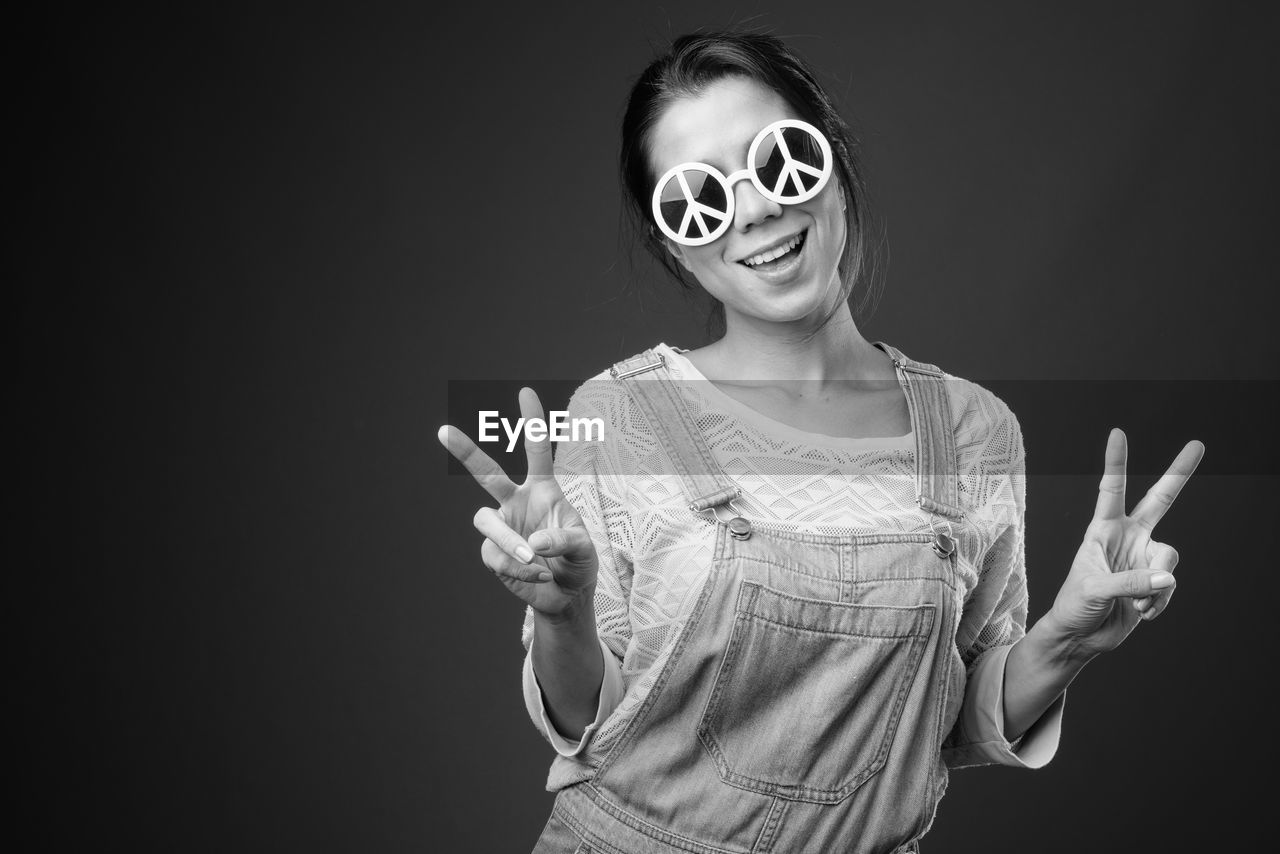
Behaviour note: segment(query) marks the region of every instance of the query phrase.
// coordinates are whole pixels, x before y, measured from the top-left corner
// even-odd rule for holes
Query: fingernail
[[[526,545],[520,545],[515,550],[516,557],[523,563],[527,564],[531,563],[534,558],[534,552]]]
[[[553,577],[552,573],[548,571],[543,571],[539,573],[538,577],[542,582],[551,581]]]
[[[1173,575],[1167,572],[1160,572],[1150,576],[1150,584],[1153,589],[1162,589],[1170,586],[1174,583],[1174,579]]]

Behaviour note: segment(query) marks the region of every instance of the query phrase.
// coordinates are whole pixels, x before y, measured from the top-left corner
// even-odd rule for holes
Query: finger
[[[1168,544],[1152,540],[1147,543],[1146,552],[1147,564],[1151,569],[1162,570],[1170,573],[1174,573],[1179,561],[1179,554],[1176,549]]]
[[[492,497],[501,502],[510,497],[518,486],[510,480],[500,466],[482,450],[462,431],[449,425],[444,425],[438,432],[438,439]]]
[[[550,528],[537,531],[530,535],[528,542],[537,554],[543,557],[560,556],[572,562],[586,562],[594,555],[594,545],[587,531],[582,528]]]
[[[1132,518],[1150,530],[1154,528],[1173,503],[1179,493],[1202,459],[1205,449],[1204,443],[1194,440],[1187,443],[1169,468],[1156,484],[1150,489],[1134,510]]]
[[[553,472],[551,443],[548,435],[543,431],[538,438],[531,438],[527,426],[523,437],[528,463],[528,474],[530,478],[542,478],[551,477]],[[519,395],[521,414],[527,425],[535,418],[545,423],[545,413],[539,398],[532,388],[521,388]]]
[[[482,543],[481,550],[481,558],[483,563],[496,574],[517,580],[533,583],[543,583],[552,580],[552,573],[544,567],[524,565],[513,559],[492,540],[486,537]]]
[[[1162,597],[1168,600],[1166,594],[1170,595],[1171,588],[1167,588],[1154,594],[1131,600],[1134,607],[1139,613],[1144,613],[1155,605],[1161,601]]]
[[[1092,576],[1087,582],[1086,595],[1095,600],[1111,600],[1124,598],[1139,599],[1153,595],[1176,584],[1175,578],[1171,573],[1161,570],[1141,569],[1096,576]]]
[[[523,537],[507,525],[497,509],[482,506],[476,513],[473,522],[477,530],[495,543],[502,551],[521,564],[530,564],[534,559],[534,551]]]
[[[1119,427],[1111,429],[1105,454],[1104,473],[1099,486],[1099,491],[1094,518],[1101,520],[1117,519],[1123,516],[1125,511],[1125,501],[1127,454],[1127,438]]]
[[[1149,541],[1146,551],[1149,568],[1173,574],[1179,561],[1179,554],[1175,548],[1165,543]],[[1175,588],[1170,586],[1149,597],[1134,601],[1135,606],[1146,620],[1152,620],[1166,608]]]
[[[1153,620],[1165,612],[1165,608],[1169,607],[1169,600],[1174,598],[1174,591],[1176,586],[1173,588],[1167,588],[1151,598],[1151,606],[1142,612],[1142,618],[1149,621]]]
[[[1153,620],[1161,614],[1168,606],[1174,592],[1175,588],[1168,588],[1153,598],[1153,605],[1142,614],[1142,619],[1149,621]]]

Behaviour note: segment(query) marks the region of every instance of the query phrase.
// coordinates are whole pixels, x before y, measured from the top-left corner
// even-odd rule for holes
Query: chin
[[[752,305],[742,306],[737,309],[740,313],[749,315],[761,320],[777,323],[793,323],[811,318],[816,319],[821,318],[829,305],[829,300],[823,298],[824,294],[804,293],[803,289],[797,289],[789,293],[779,294],[776,298],[764,300]]]

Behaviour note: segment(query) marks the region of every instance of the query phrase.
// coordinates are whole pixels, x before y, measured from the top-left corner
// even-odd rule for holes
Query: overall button
[[[752,531],[752,527],[749,521],[742,517],[738,516],[731,519],[726,523],[731,536],[738,540],[746,540],[750,538]]]
[[[955,551],[955,540],[949,535],[942,532],[936,532],[932,546],[933,551],[939,558],[946,559]]]

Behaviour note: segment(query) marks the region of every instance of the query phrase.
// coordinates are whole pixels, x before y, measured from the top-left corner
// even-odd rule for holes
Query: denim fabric
[[[966,674],[954,643],[964,596],[955,579],[955,554],[939,557],[932,532],[854,536],[803,534],[754,522],[748,539],[736,539],[722,519],[706,515],[718,529],[711,570],[652,691],[590,780],[562,789],[535,853],[586,850],[622,854],[814,852],[913,852],[931,823],[947,779],[939,751],[962,703]],[[964,515],[955,505],[955,456],[942,373],[881,345],[893,357],[908,401],[917,445],[918,501],[923,511],[958,526]],[[654,368],[620,365],[620,378],[633,392],[682,473],[692,512],[714,506],[733,494],[733,483],[714,467],[714,459],[675,394],[667,393],[661,360]]]
[[[553,809],[552,813],[540,836],[535,848],[533,854],[582,854],[590,850],[583,841],[570,827],[561,816],[558,810]]]

